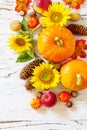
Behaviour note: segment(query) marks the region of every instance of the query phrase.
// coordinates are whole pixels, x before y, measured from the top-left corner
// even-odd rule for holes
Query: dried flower
[[[79,55],[81,58],[85,58],[86,56],[86,52],[83,51],[87,49],[87,47],[86,40],[82,39],[80,40],[76,40],[76,45],[74,54],[72,56],[73,59],[76,59]]]
[[[33,98],[30,103],[31,107],[35,109],[36,109],[40,108],[41,104],[41,103],[40,99],[36,98]]]
[[[30,9],[29,4],[33,1],[31,0],[16,0],[16,4],[17,4],[15,8],[15,9],[17,12],[21,12],[22,11],[26,14],[29,9]]]
[[[34,15],[34,17],[29,17],[27,23],[28,21],[28,26],[31,28],[35,28],[39,23],[38,17],[37,19]]]
[[[64,2],[72,8],[79,9],[81,4],[85,3],[84,2],[84,0],[63,0]]]

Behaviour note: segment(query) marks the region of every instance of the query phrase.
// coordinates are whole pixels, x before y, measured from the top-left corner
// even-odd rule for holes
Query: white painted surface
[[[55,107],[49,109],[45,107],[41,107],[40,109],[36,111],[32,109],[29,105],[30,99],[34,96],[35,92],[30,92],[26,91],[24,87],[25,81],[21,80],[20,80],[19,76],[20,70],[28,63],[15,63],[16,59],[18,55],[9,49],[7,45],[7,41],[13,32],[9,29],[9,25],[12,20],[15,19],[19,19],[20,21],[21,17],[14,11],[15,1],[16,0],[0,0],[0,129],[3,130],[71,130],[87,130],[87,89],[83,90],[79,92],[79,96],[75,99],[70,99],[72,100],[74,104],[72,108],[68,109],[65,105],[59,102]],[[81,10],[77,10],[81,13],[82,17],[82,19],[78,22],[80,23],[87,26],[87,0],[86,0],[84,5],[81,6]],[[56,93],[58,93],[58,91],[65,89],[60,87],[59,86]],[[87,40],[87,37],[76,37],[76,39],[79,38],[83,38]],[[55,92],[55,89],[51,90]]]

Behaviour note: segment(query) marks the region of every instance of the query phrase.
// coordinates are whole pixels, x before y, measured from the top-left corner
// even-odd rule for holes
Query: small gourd
[[[39,34],[38,39],[38,50],[41,55],[46,59],[55,63],[61,62],[67,59],[67,58],[71,57],[75,50],[75,41],[74,36],[69,29],[68,29],[64,27],[50,26],[52,27],[48,27],[42,30],[43,31]]]
[[[61,67],[61,72],[60,70],[61,76],[61,82],[65,88],[75,91],[81,90],[82,89],[87,88],[87,63],[82,60],[72,60],[68,62]]]

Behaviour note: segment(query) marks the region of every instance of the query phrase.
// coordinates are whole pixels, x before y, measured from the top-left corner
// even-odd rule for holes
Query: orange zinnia
[[[81,4],[85,3],[84,2],[84,0],[63,0],[68,6],[69,4],[71,8],[74,8],[79,9]]]
[[[26,12],[30,9],[29,4],[33,1],[31,0],[16,0],[16,4],[17,4],[15,8],[16,11],[18,12],[23,11],[24,13],[28,13]]]

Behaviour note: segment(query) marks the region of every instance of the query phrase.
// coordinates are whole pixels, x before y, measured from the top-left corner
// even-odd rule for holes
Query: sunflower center
[[[52,77],[53,77],[52,72],[48,71],[45,71],[41,73],[40,78],[42,81],[46,82],[51,81]]]
[[[22,38],[17,38],[15,42],[17,43],[15,44],[19,44],[17,45],[21,46],[25,45],[25,40]]]
[[[56,12],[52,14],[51,19],[54,23],[59,23],[61,21],[63,17],[61,13],[57,12]]]

